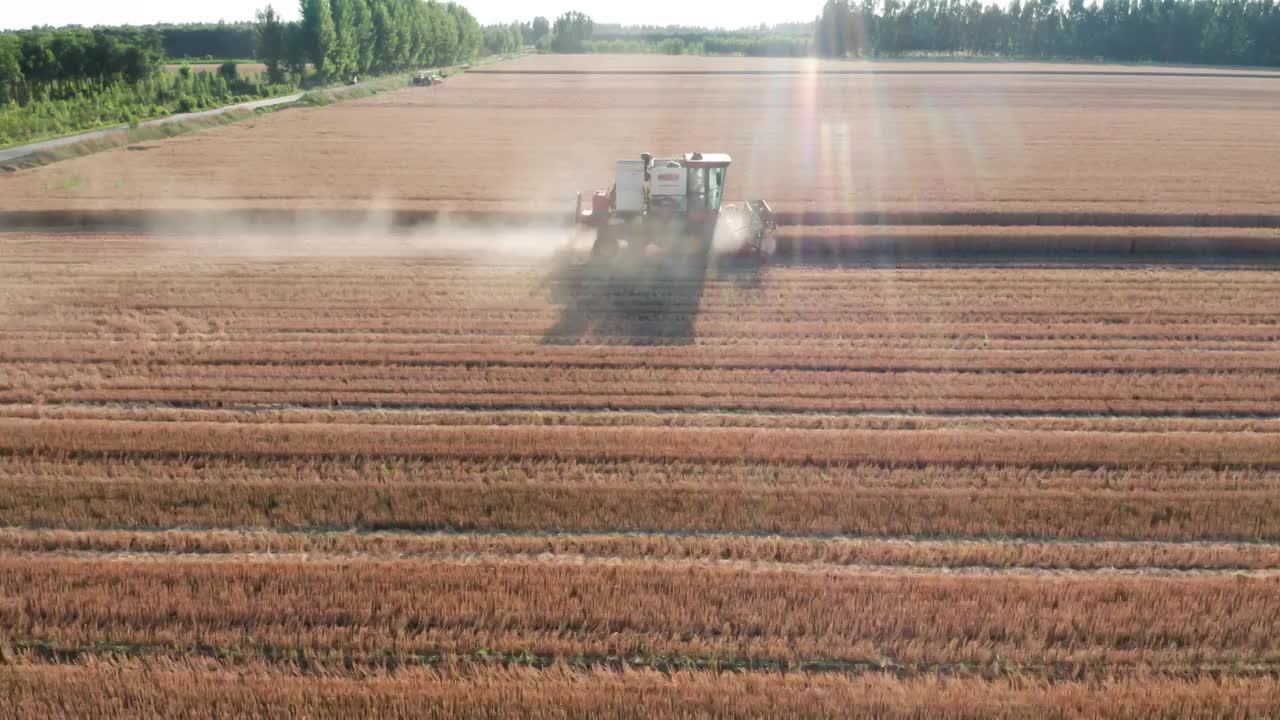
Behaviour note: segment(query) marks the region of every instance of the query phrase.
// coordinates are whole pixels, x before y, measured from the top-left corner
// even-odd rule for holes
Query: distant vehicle
[[[413,80],[414,86],[431,86],[443,82],[443,77],[438,74],[424,71],[418,73]]]

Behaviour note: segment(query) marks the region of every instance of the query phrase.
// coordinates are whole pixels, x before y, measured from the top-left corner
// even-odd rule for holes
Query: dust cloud
[[[155,251],[171,257],[187,256],[194,259],[263,260],[306,258],[440,258],[466,263],[541,262],[589,252],[595,233],[590,227],[572,224],[570,218],[543,213],[405,212],[383,203],[357,211],[192,211],[147,214],[136,229]],[[748,246],[753,233],[750,212],[730,206],[717,225],[711,248],[713,255],[736,255]]]
[[[464,261],[539,261],[564,252],[579,243],[579,233],[565,221],[556,222],[555,218],[441,213],[406,217],[384,205],[357,212],[240,213],[218,212],[157,215],[148,219],[145,231],[154,249],[169,255],[186,255],[196,258],[266,261],[293,258],[391,258],[436,257]]]

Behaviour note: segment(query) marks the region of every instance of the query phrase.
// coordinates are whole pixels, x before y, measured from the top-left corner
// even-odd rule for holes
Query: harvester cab
[[[598,191],[592,194],[589,207],[584,207],[584,196],[579,192],[574,221],[596,228],[592,253],[598,257],[612,257],[624,247],[629,253],[641,254],[654,245],[669,253],[705,257],[716,243],[727,254],[763,259],[772,253],[776,224],[772,210],[764,200],[722,206],[728,170],[733,160],[726,154],[694,153],[677,158],[656,159],[646,152],[637,160],[621,160],[615,164],[615,182],[609,191]]]

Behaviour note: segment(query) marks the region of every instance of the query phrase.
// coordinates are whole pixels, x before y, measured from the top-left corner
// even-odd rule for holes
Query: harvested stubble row
[[[1223,543],[1098,542],[1092,543],[1051,543],[1028,541],[974,541],[859,538],[796,538],[748,535],[688,535],[647,533],[579,534],[497,534],[232,531],[228,530],[106,531],[41,530],[0,528],[0,550],[21,553],[52,553],[114,558],[124,554],[177,554],[193,556],[245,554],[284,554],[323,558],[394,559],[429,557],[508,556],[538,559],[709,561],[715,563],[781,563],[831,567],[870,566],[889,568],[1030,571],[1108,571],[1181,572],[1272,571],[1280,567],[1280,545]]]
[[[857,431],[721,428],[678,429],[674,428],[470,427],[308,424],[243,427],[227,423],[66,420],[58,421],[0,417],[0,450],[12,452],[188,455],[311,456],[398,456],[688,460],[706,462],[748,461],[782,463],[924,465],[1014,464],[1041,467],[1280,466],[1280,447],[1268,435],[1239,433],[1146,433],[1121,436],[1097,432],[1060,433],[1027,431],[996,434],[958,431]]]
[[[367,671],[356,674],[309,659],[303,667],[261,663],[226,664],[210,661],[165,658],[117,661],[90,660],[76,665],[45,665],[31,661],[0,669],[0,700],[17,720],[41,720],[67,713],[105,719],[137,717],[140,707],[157,716],[183,719],[208,718],[211,705],[225,718],[302,716],[316,718],[395,717],[557,720],[571,719],[680,717],[757,718],[870,718],[896,720],[984,718],[1004,720],[1034,716],[1048,720],[1101,717],[1140,720],[1204,720],[1228,717],[1269,717],[1280,713],[1280,686],[1272,679],[1164,678],[1141,677],[1091,682],[1047,682],[1033,675],[995,679],[928,675],[903,679],[880,675],[856,676],[678,670],[670,673],[644,669],[579,669],[564,665],[543,669],[460,663],[440,668],[402,668],[395,672]]]
[[[976,309],[992,311],[1010,297],[1019,296],[1031,311],[1053,310],[1053,300],[1086,290],[1095,294],[1081,298],[1081,310],[1130,313],[1158,309],[1158,300],[1173,300],[1173,309],[1220,309],[1241,314],[1257,308],[1276,288],[1276,279],[1259,270],[1208,270],[1204,276],[1189,276],[1176,269],[1155,269],[1145,274],[1133,269],[1092,268],[1085,270],[990,269],[985,292],[980,270],[923,268],[872,270],[864,268],[818,269],[782,265],[768,268],[763,276],[787,281],[787,285],[744,286],[737,277],[711,269],[706,277],[664,276],[646,284],[624,274],[611,279],[576,265],[549,266],[530,258],[500,274],[487,273],[456,261],[452,267],[426,265],[420,256],[381,262],[336,258],[307,263],[284,258],[265,258],[257,264],[228,259],[157,261],[142,255],[103,259],[93,269],[76,269],[80,284],[57,272],[78,263],[74,258],[36,262],[2,259],[4,267],[29,274],[32,280],[48,280],[49,290],[73,306],[103,299],[108,295],[134,308],[165,303],[215,310],[250,309],[257,306],[279,313],[310,307],[340,308],[364,297],[388,302],[366,310],[406,313],[423,303],[472,313],[501,312],[527,315],[545,308],[514,301],[546,298],[574,290],[608,290],[638,302],[680,299],[694,303],[683,291],[700,288],[701,298],[718,303],[731,298],[793,303],[820,293],[832,296],[830,310],[862,306],[864,311],[913,311],[964,307],[967,299]],[[917,306],[895,307],[893,293],[907,291],[921,299]],[[129,262],[140,261],[161,274],[132,278]],[[230,284],[242,289],[243,296],[224,298],[219,287]],[[770,306],[751,303],[745,309],[758,313]],[[1213,283],[1226,275],[1234,280],[1228,287]],[[297,303],[290,303],[288,291],[296,285]],[[1203,298],[1188,298],[1188,290],[1202,290]],[[300,281],[304,275],[320,284],[305,286]],[[1124,297],[1134,305],[1118,307],[1114,303]],[[387,284],[371,279],[372,272],[386,279]]]
[[[1193,674],[1216,667],[1266,666],[1280,662],[1272,640],[1280,630],[1273,605],[1280,578],[1204,577],[980,577],[743,569],[622,560],[581,564],[512,560],[459,562],[367,561],[120,560],[108,563],[82,559],[0,556],[0,586],[14,602],[0,607],[0,622],[16,641],[74,650],[109,640],[127,645],[179,648],[201,645],[249,653],[297,647],[368,654],[469,653],[478,648],[555,657],[670,657],[775,662],[902,663],[915,668],[936,664],[999,664],[1007,668],[1091,667],[1105,675],[1111,666]]]
[[[953,287],[946,283],[897,283],[861,290],[823,283],[786,292],[756,292],[748,288],[702,286],[701,305],[686,297],[687,289],[655,285],[636,292],[621,292],[605,283],[561,286],[560,281],[538,281],[533,268],[517,287],[476,296],[446,287],[463,283],[484,283],[484,278],[460,277],[421,281],[447,286],[434,294],[405,289],[415,296],[388,298],[385,305],[359,306],[361,287],[346,296],[323,295],[300,287],[301,296],[293,305],[275,296],[258,298],[251,283],[231,278],[223,283],[245,288],[243,297],[222,298],[216,287],[175,288],[159,295],[136,296],[136,286],[59,287],[54,277],[45,289],[68,303],[53,315],[114,301],[140,316],[176,309],[207,320],[248,315],[300,323],[310,310],[322,310],[357,320],[387,317],[431,326],[458,328],[462,323],[416,314],[415,300],[430,308],[449,309],[468,319],[506,319],[518,322],[553,312],[539,301],[562,300],[573,292],[608,293],[641,307],[659,308],[717,319],[737,300],[747,321],[771,320],[777,313],[798,313],[806,302],[814,305],[811,317],[838,316],[861,321],[907,320],[944,315],[963,320],[999,322],[1006,319],[1033,316],[1084,321],[1096,317],[1134,322],[1188,318],[1206,313],[1221,316],[1220,320],[1266,320],[1265,299],[1277,291],[1271,284],[1252,288],[1255,295],[1217,292],[1212,288],[1190,285],[1126,293],[1110,285],[1074,284],[1048,288],[998,286],[985,293],[978,287]],[[1075,293],[1094,293],[1098,296],[1067,307],[1053,304],[1071,297]],[[763,275],[789,281],[792,269],[778,268]],[[385,286],[365,290],[373,302],[381,299]],[[920,300],[904,306],[891,297],[904,294]],[[1187,293],[1204,292],[1202,302],[1187,303]],[[1136,282],[1160,282],[1160,276],[1133,280]],[[326,321],[323,316],[311,318],[323,328]],[[125,328],[129,316],[115,319]],[[414,278],[402,278],[404,284],[420,282]],[[1049,276],[1042,283],[1062,282]],[[26,327],[41,327],[29,320]],[[30,272],[20,266],[13,272]],[[288,288],[289,278],[279,279]]]
[[[942,536],[1013,536],[1095,540],[1100,538],[1173,541],[1202,540],[1280,541],[1280,507],[1274,490],[1224,492],[1201,489],[1175,493],[1152,491],[881,489],[703,487],[692,474],[679,484],[559,483],[555,481],[504,484],[348,482],[294,483],[286,481],[177,483],[153,480],[0,480],[0,524],[45,527],[100,528],[137,527],[210,527],[406,529],[517,530],[559,531],[568,528],[596,531],[657,529],[675,532],[762,532],[792,535],[832,534]]]
[[[1146,335],[1141,328],[1133,333],[1096,324],[1075,332],[1067,327],[1060,332],[1023,326],[1005,333],[1000,327],[978,325],[955,332],[945,326],[916,333],[889,334],[860,323],[855,326],[823,325],[820,331],[797,329],[786,323],[784,333],[769,337],[757,335],[750,339],[702,336],[702,347],[717,347],[726,352],[782,342],[790,337],[801,339],[815,351],[849,353],[934,350],[982,350],[994,352],[1052,350],[1065,352],[1086,351],[1268,351],[1280,334],[1280,329],[1259,326],[1256,331],[1228,325],[1217,329],[1166,327]],[[465,346],[477,351],[498,350],[504,341],[510,346],[510,335],[529,337],[533,333],[519,333],[505,325],[501,330],[461,332],[407,327],[393,332],[356,328],[277,330],[262,332],[241,332],[242,342],[272,343],[323,343],[337,350],[359,345],[404,344],[429,342],[446,343],[460,350]],[[94,329],[83,332],[15,331],[10,335],[30,347],[39,344],[93,341],[115,344],[133,339],[123,332]],[[193,341],[209,342],[226,339],[219,331],[183,331],[179,333],[157,330],[157,338],[172,338],[177,333]],[[497,368],[504,365],[501,357],[491,361]],[[540,322],[539,332],[547,321]]]
[[[940,304],[899,307],[867,295],[817,288],[798,297],[757,297],[744,292],[720,296],[704,291],[701,305],[674,305],[674,299],[656,295],[647,299],[620,297],[628,306],[615,312],[650,313],[696,321],[701,336],[711,339],[758,339],[789,330],[780,323],[795,321],[801,323],[789,336],[813,335],[820,340],[836,328],[853,337],[862,330],[881,335],[944,334],[949,331],[984,330],[950,323],[984,323],[998,336],[1015,329],[1044,334],[1042,323],[1065,324],[1066,335],[1086,330],[1119,336],[1140,334],[1162,325],[1242,325],[1275,335],[1274,315],[1245,298],[1217,307],[1207,303],[1193,309],[1143,307],[1142,298],[1115,297],[1108,303],[1053,308],[1053,302],[1070,302],[1069,292],[1034,301],[1026,290],[1005,297],[972,295],[969,305]],[[325,302],[302,302],[290,306],[236,300],[219,303],[216,296],[185,304],[179,297],[145,304],[109,293],[76,302],[86,307],[120,301],[122,316],[111,318],[80,317],[76,326],[51,325],[51,317],[17,319],[15,330],[166,331],[217,330],[223,326],[250,331],[362,330],[378,332],[432,332],[460,334],[541,334],[558,315],[554,304],[534,312],[454,306],[468,301],[441,302],[439,297],[424,298],[425,310],[450,311],[450,316],[435,316],[401,302],[361,311],[331,297]],[[918,292],[943,293],[949,289],[906,286],[884,290],[909,297]],[[533,291],[500,300],[507,305],[542,301]],[[766,311],[769,303],[791,307],[784,311]],[[607,285],[578,292],[609,293]],[[724,310],[707,308],[710,302],[725,304]],[[1154,298],[1150,302],[1177,301],[1176,297]],[[734,305],[748,305],[740,311],[728,312]],[[813,312],[802,310],[807,303],[815,304]],[[1008,314],[1001,314],[1004,303],[1011,307]],[[832,302],[820,302],[824,295]]]
[[[604,347],[565,348],[539,344],[539,338],[514,338],[479,347],[451,342],[391,342],[335,348],[315,341],[269,342],[247,339],[195,336],[186,340],[167,335],[134,337],[106,342],[75,340],[29,342],[18,339],[0,348],[0,363],[23,363],[146,364],[284,365],[304,367],[345,364],[387,366],[495,366],[589,368],[678,368],[896,372],[949,370],[1102,373],[1113,371],[1182,372],[1274,372],[1280,365],[1280,351],[1271,349],[1236,352],[1226,350],[1187,352],[1163,350],[1034,350],[991,353],[978,348],[959,350],[949,348],[862,351],[845,358],[850,349],[837,347],[830,356],[819,355],[795,343],[750,343],[741,347]]]
[[[720,395],[709,397],[701,393],[620,394],[460,393],[427,394],[412,392],[354,390],[290,391],[223,389],[213,390],[108,390],[26,391],[0,396],[0,402],[85,403],[90,405],[124,403],[160,406],[217,408],[242,406],[353,407],[383,408],[570,411],[581,410],[643,410],[666,411],[701,410],[730,412],[809,413],[954,413],[1037,414],[1046,411],[1043,401],[1019,398],[905,398],[900,396],[834,399],[819,397],[736,397]],[[1267,400],[1218,400],[1210,401],[1108,400],[1063,400],[1046,409],[1049,414],[1116,414],[1158,417],[1272,417],[1275,403]]]
[[[1132,315],[1145,312],[1204,311],[1237,315],[1261,311],[1279,289],[1277,279],[1266,271],[1212,270],[1197,274],[1175,269],[912,269],[770,267],[763,275],[774,283],[744,286],[738,277],[713,271],[705,278],[663,276],[644,283],[645,276],[595,274],[577,265],[549,265],[535,257],[497,273],[464,261],[438,265],[422,254],[396,259],[333,258],[313,260],[265,257],[259,262],[213,257],[202,259],[190,240],[178,240],[187,246],[188,257],[163,263],[145,251],[95,259],[93,268],[81,264],[96,251],[33,262],[5,256],[0,265],[30,278],[73,307],[111,300],[126,308],[189,308],[206,312],[260,309],[269,313],[295,313],[310,308],[402,314],[425,308],[449,308],[469,314],[490,313],[523,316],[547,311],[540,301],[578,291],[606,291],[643,305],[678,299],[682,309],[724,313],[724,301],[745,300],[743,311],[765,317],[771,308],[792,312],[805,300],[827,299],[813,308],[818,313],[848,310],[871,314],[932,311],[1048,311]],[[360,244],[366,238],[335,238],[335,242]],[[1065,308],[1054,303],[1068,297],[1079,303]],[[144,276],[133,272],[141,261],[149,270]],[[914,301],[906,307],[899,302],[904,294]],[[240,292],[230,296],[224,291],[230,284]],[[687,296],[688,289],[699,289],[700,296]]]
[[[1074,491],[1104,493],[1168,493],[1174,496],[1204,492],[1263,492],[1280,490],[1280,471],[1255,468],[1180,468],[1160,467],[1071,469],[1000,465],[949,466],[945,465],[889,467],[878,464],[842,465],[794,465],[742,462],[710,463],[653,459],[628,461],[528,459],[514,462],[507,458],[448,459],[411,457],[272,456],[268,457],[188,456],[147,456],[136,454],[63,453],[58,455],[17,453],[0,456],[0,475],[8,480],[50,483],[74,480],[110,482],[198,485],[276,485],[285,488],[296,485],[442,485],[487,487],[549,485],[567,488],[640,488],[649,487],[757,490],[837,490]]]
[[[778,313],[767,319],[746,311],[734,314],[698,313],[693,322],[706,344],[733,345],[759,344],[782,338],[807,337],[820,344],[858,346],[859,340],[882,339],[908,346],[929,341],[967,339],[976,335],[995,340],[1013,341],[1121,343],[1171,341],[1235,343],[1274,340],[1280,328],[1260,317],[1238,316],[1211,322],[1199,316],[1163,317],[1156,321],[1120,316],[1091,320],[1073,316],[1048,317],[1032,314],[1019,317],[991,318],[988,313],[958,313],[942,318],[904,312],[898,320],[870,317],[854,311],[834,312],[822,310],[811,313]],[[541,336],[556,317],[550,313],[521,313],[505,318],[492,313],[458,311],[447,317],[424,317],[390,312],[374,317],[334,309],[319,317],[301,312],[275,313],[263,311],[233,321],[217,310],[166,311],[157,308],[99,324],[81,319],[18,317],[6,320],[15,336],[30,340],[123,339],[138,333],[215,337],[232,327],[247,339],[291,341],[329,339],[338,342],[355,342],[350,333],[358,330],[376,342],[428,340],[474,343],[530,335]]]
[[[125,420],[167,422],[277,423],[290,424],[323,423],[381,425],[643,427],[841,429],[856,430],[1100,431],[1113,433],[1216,432],[1280,433],[1280,418],[1228,418],[1065,416],[1044,412],[1025,417],[985,414],[928,415],[894,414],[735,413],[594,411],[564,412],[538,410],[516,411],[361,409],[308,409],[295,407],[230,409],[195,409],[154,406],[134,402],[126,405],[0,405],[0,417],[59,420]]]
[[[370,368],[356,368],[353,373],[343,366],[313,366],[303,369],[266,366],[174,366],[141,370],[116,369],[66,376],[16,364],[0,372],[0,383],[58,395],[60,391],[74,391],[87,384],[104,391],[182,391],[215,392],[221,389],[243,392],[264,391],[322,393],[341,380],[344,393],[441,395],[656,396],[707,396],[811,399],[836,396],[854,399],[864,398],[1011,399],[1027,399],[1029,385],[1037,388],[1042,403],[1044,395],[1073,397],[1083,400],[1108,400],[1124,394],[1154,401],[1208,402],[1249,399],[1280,404],[1280,372],[1158,373],[1096,374],[1062,373],[973,373],[929,372],[871,373],[843,371],[649,369],[645,368],[591,369],[537,368],[385,368],[379,376]]]

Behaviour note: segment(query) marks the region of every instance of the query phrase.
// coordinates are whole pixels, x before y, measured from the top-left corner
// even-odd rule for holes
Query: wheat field
[[[1018,75],[947,77],[945,62],[869,76],[862,65],[713,58],[532,58],[420,88],[341,105],[273,114],[228,128],[0,176],[0,704],[6,717],[470,717],[1263,718],[1280,716],[1280,291],[1272,257],[1280,239],[1273,202],[1275,81],[1261,78]],[[686,142],[735,154],[731,195],[774,199],[783,220],[778,256],[765,267],[642,258],[629,268],[594,263],[563,221],[574,192],[606,177],[611,160]],[[706,99],[689,137],[660,103]]]

